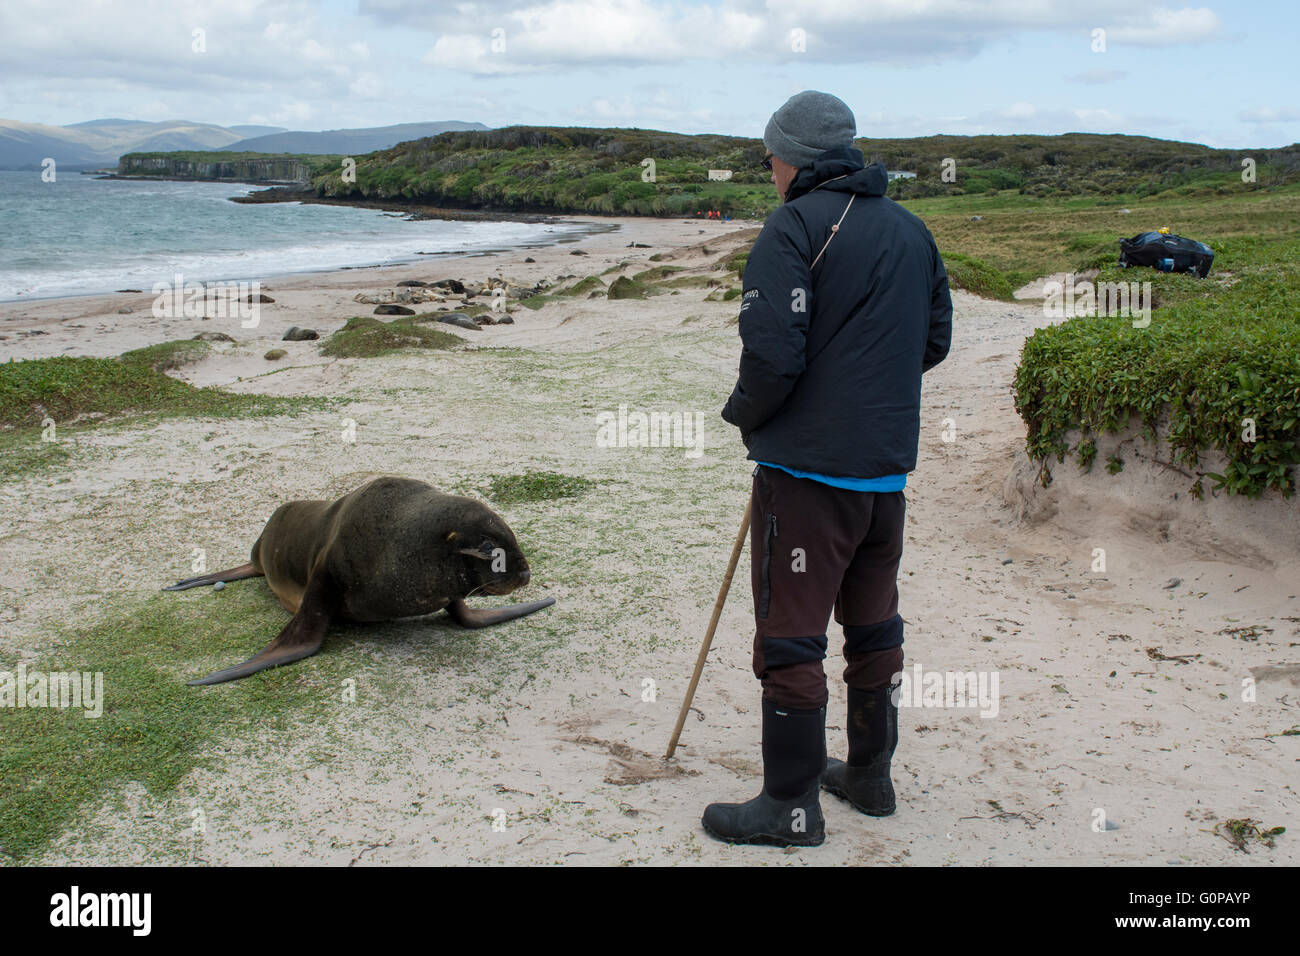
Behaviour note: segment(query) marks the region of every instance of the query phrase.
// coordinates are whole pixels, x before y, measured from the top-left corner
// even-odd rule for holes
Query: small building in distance
[[[709,181],[728,181],[732,178],[733,170],[717,170],[709,169],[707,175]]]

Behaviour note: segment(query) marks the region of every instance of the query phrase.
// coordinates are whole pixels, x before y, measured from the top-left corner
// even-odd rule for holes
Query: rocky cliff
[[[197,155],[190,153],[134,153],[121,156],[117,172],[118,177],[209,180],[287,184],[307,184],[318,169],[321,157],[273,156],[231,156],[223,157],[219,154]]]

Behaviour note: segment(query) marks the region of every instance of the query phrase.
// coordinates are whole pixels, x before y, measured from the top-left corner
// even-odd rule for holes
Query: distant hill
[[[439,122],[412,123],[373,128],[342,129],[316,132],[288,131],[256,136],[230,144],[227,148],[233,151],[246,151],[267,153],[326,154],[355,156],[390,148],[401,142],[433,136],[449,131],[488,130],[486,126],[477,122],[443,121]]]
[[[91,168],[116,165],[119,155],[136,150],[221,149],[245,135],[216,125],[177,120],[153,123],[120,119],[101,119],[63,126],[51,126],[0,119],[0,169],[38,168],[46,157],[52,157],[63,169]]]
[[[53,157],[62,169],[73,170],[116,166],[121,155],[134,152],[225,150],[244,152],[359,155],[392,146],[401,141],[434,135],[449,130],[487,129],[483,124],[454,121],[403,124],[371,129],[347,129],[321,132],[291,131],[281,127],[254,125],[224,127],[178,119],[154,123],[116,118],[107,118],[60,126],[0,119],[0,169],[38,169],[46,157]]]
[[[232,132],[246,138],[256,137],[275,133],[288,132],[287,128],[271,126],[247,125],[233,125],[226,128]]]
[[[45,157],[52,157],[63,167],[74,168],[100,164],[105,156],[103,151],[90,144],[88,140],[65,128],[22,123],[0,119],[0,169],[38,169]]]
[[[687,215],[710,210],[763,218],[777,203],[767,172],[758,166],[766,152],[760,140],[710,134],[688,135],[653,130],[540,127],[510,127],[478,132],[455,132],[405,143],[358,159],[355,182],[345,182],[335,167],[311,178],[316,194],[337,199],[400,201],[436,206],[528,212]],[[910,139],[859,139],[854,142],[868,161],[879,159],[890,169],[917,173],[916,177],[890,182],[889,196],[902,199],[1008,190],[1036,197],[1070,195],[1147,195],[1171,189],[1224,190],[1241,186],[1242,159],[1256,163],[1258,189],[1300,178],[1300,145],[1270,149],[1230,150],[1137,136],[1072,133],[1053,136],[938,136]],[[710,168],[734,171],[728,182],[707,181]],[[654,181],[644,179],[646,159],[654,160]],[[955,171],[951,182],[942,175],[947,167]]]

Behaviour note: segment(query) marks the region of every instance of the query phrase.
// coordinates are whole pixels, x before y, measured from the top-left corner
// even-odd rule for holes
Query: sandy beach
[[[105,356],[210,330],[234,337],[175,376],[240,392],[344,398],[344,413],[213,420],[174,418],[81,431],[66,465],[0,483],[0,633],[6,662],[32,659],[70,631],[131,608],[186,572],[192,548],[203,547],[211,568],[240,564],[271,511],[286,499],[335,497],[382,473],[419,478],[456,493],[482,495],[485,476],[548,470],[597,482],[585,495],[500,508],[533,564],[532,584],[508,600],[558,599],[549,611],[476,633],[422,621],[332,633],[323,652],[359,655],[354,702],[313,681],[312,659],[297,665],[305,692],[340,698],[328,720],[228,739],[167,796],[131,781],[85,812],[35,863],[310,864],[554,864],[1296,865],[1300,846],[1291,834],[1243,854],[1212,829],[1230,818],[1295,828],[1300,766],[1300,692],[1300,502],[1191,499],[1189,478],[1128,436],[1123,474],[1054,463],[1051,487],[1039,486],[1009,389],[1024,338],[1050,321],[1038,303],[990,301],[956,291],[951,357],[925,377],[919,464],[908,485],[907,536],[900,581],[908,669],[997,674],[997,710],[905,705],[894,767],[898,813],[871,820],[824,794],[828,838],[822,848],[786,851],[716,844],[698,825],[708,801],[751,798],[760,788],[759,687],[751,673],[748,556],[744,557],[675,761],[661,761],[747,498],[750,472],[738,434],[717,416],[734,382],[739,353],[735,302],[706,302],[704,287],[632,301],[577,297],[511,313],[515,323],[462,332],[465,348],[332,360],[313,341],[281,342],[290,325],[329,334],[375,307],[353,301],[411,280],[506,278],[519,285],[601,273],[624,262],[629,275],[662,261],[707,274],[757,222],[599,218],[619,229],[549,248],[269,279],[259,327],[245,331],[236,321],[152,318],[149,292],[0,304],[0,357]],[[703,413],[703,452],[598,446],[597,416],[621,407]],[[842,756],[845,706],[837,631],[831,626],[829,751]],[[168,597],[205,604],[218,627],[222,600],[236,588],[267,589],[259,579]],[[356,422],[356,442],[339,441],[342,416]],[[196,806],[208,821],[202,834],[189,827]],[[248,634],[250,655],[272,635]],[[192,677],[223,661],[196,660]]]

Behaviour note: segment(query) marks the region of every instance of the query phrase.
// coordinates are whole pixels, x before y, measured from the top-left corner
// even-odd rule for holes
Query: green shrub
[[[1204,473],[1228,493],[1255,497],[1270,487],[1289,497],[1295,489],[1294,467],[1300,463],[1300,326],[1293,317],[1293,303],[1300,287],[1295,269],[1283,275],[1265,271],[1242,278],[1233,287],[1157,310],[1149,327],[1140,330],[1126,317],[1078,317],[1035,332],[1025,343],[1015,380],[1015,408],[1028,425],[1027,450],[1032,459],[1045,461],[1050,454],[1062,462],[1068,451],[1066,433],[1077,428],[1085,440],[1074,451],[1082,463],[1090,464],[1097,451],[1090,439],[1098,433],[1120,431],[1136,418],[1148,439],[1154,438],[1162,415],[1169,416],[1163,437],[1180,463],[1196,470],[1201,452],[1213,449],[1224,454],[1228,463],[1223,473]],[[1247,418],[1255,423],[1255,441],[1247,440]],[[1107,470],[1117,472],[1123,464],[1112,461]],[[1200,491],[1199,478],[1191,490]]]
[[[580,496],[596,485],[595,481],[581,477],[543,471],[513,475],[495,475],[488,480],[487,495],[493,502],[500,504],[541,501]]]
[[[610,285],[607,294],[608,299],[645,299],[648,294],[646,287],[641,283],[624,276],[620,276]]]
[[[985,262],[970,256],[958,253],[943,253],[943,259],[948,275],[950,287],[960,288],[979,296],[1009,301],[1014,300],[1014,288],[1011,278],[1006,274]]]
[[[445,349],[464,344],[464,340],[455,334],[424,324],[436,319],[434,313],[414,316],[405,316],[387,323],[370,316],[350,318],[344,327],[327,338],[320,349],[322,354],[335,357],[372,357],[389,354],[406,348]]]
[[[179,415],[216,415],[276,413],[293,408],[296,401],[259,395],[234,394],[214,388],[197,388],[154,369],[148,360],[138,355],[128,362],[110,358],[66,356],[0,363],[0,426],[39,426],[46,416],[61,424],[82,416],[95,415],[109,416],[132,411]]]
[[[587,296],[594,292],[604,291],[605,285],[597,276],[587,276],[574,284],[558,291],[554,294],[561,296]]]
[[[119,356],[119,361],[126,364],[146,367],[158,372],[168,371],[201,361],[210,351],[209,341],[187,339],[161,343],[126,352]]]

